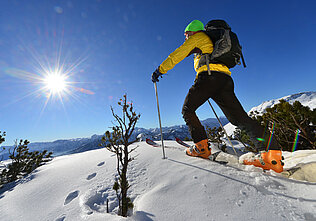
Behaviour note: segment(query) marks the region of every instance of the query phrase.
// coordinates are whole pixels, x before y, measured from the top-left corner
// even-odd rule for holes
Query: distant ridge
[[[46,149],[53,152],[55,156],[74,153],[78,153],[91,150],[98,149],[101,142],[102,135],[94,135],[89,138],[82,138],[62,140],[58,140],[51,142],[36,142],[28,144],[31,152],[36,150],[40,151]],[[316,92],[304,92],[266,101],[256,107],[254,107],[248,112],[256,111],[260,114],[264,113],[265,109],[269,107],[273,107],[275,104],[279,103],[279,100],[283,99],[290,103],[297,101],[301,102],[305,106],[312,108],[316,108]],[[162,128],[163,134],[163,138],[166,140],[174,140],[176,136],[181,139],[190,138],[190,134],[186,125],[174,125],[176,126],[164,127]],[[148,138],[155,140],[160,140],[160,128],[152,128],[148,129],[142,128],[135,128],[132,138],[133,140],[135,139],[144,140]],[[200,122],[205,126],[203,127],[218,127],[220,126],[216,118],[209,118]],[[229,135],[232,135],[236,127],[230,124],[226,118],[219,118],[227,131]],[[3,152],[0,156],[0,160],[3,156],[3,160],[8,159],[8,152]]]
[[[257,106],[252,108],[248,113],[248,114],[252,112],[257,114],[260,115],[264,113],[266,109],[266,108],[270,108],[279,103],[281,99],[283,99],[291,104],[292,104],[296,101],[299,101],[303,106],[307,106],[312,109],[316,108],[316,92],[304,92],[291,95],[290,95],[279,98],[266,101]],[[232,135],[236,127],[230,123],[228,123],[228,124],[224,126],[228,134],[228,135]]]
[[[70,139],[58,140],[51,142],[38,142],[30,143],[28,147],[29,147],[30,151],[41,151],[45,149],[54,153],[54,156],[58,156],[68,154],[78,153],[91,150],[99,149],[100,147],[101,139],[103,135],[94,135],[89,138],[82,138]],[[177,137],[183,139],[190,136],[187,125],[174,125],[176,126],[164,127],[162,128],[164,140],[173,140]],[[135,129],[132,135],[132,140],[138,139],[143,140],[147,138],[150,138],[154,140],[160,140],[160,129],[158,128],[144,129],[146,128],[135,128]],[[209,118],[200,122],[206,127],[219,127],[219,124],[216,118]],[[2,156],[4,160],[8,159],[9,153],[6,151],[0,155],[0,160]],[[221,118],[222,125],[228,123],[228,120],[225,118]],[[9,147],[5,147],[8,149]]]
[[[316,92],[301,92],[303,93],[299,93],[282,97],[277,99],[273,99],[268,101],[266,101],[261,104],[257,106],[252,108],[249,112],[258,112],[259,114],[263,114],[266,108],[270,108],[279,103],[281,99],[282,99],[292,104],[296,101],[299,101],[303,106],[307,106],[311,108],[312,109],[316,108]]]

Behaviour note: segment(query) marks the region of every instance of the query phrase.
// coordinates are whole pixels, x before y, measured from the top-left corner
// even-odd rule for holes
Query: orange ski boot
[[[197,143],[189,148],[186,149],[186,154],[190,156],[196,157],[200,157],[208,159],[208,158],[211,154],[211,149],[209,148],[208,139],[205,139]]]
[[[254,166],[263,168],[265,170],[273,170],[278,173],[281,173],[283,170],[284,162],[281,160],[285,160],[283,159],[281,150],[270,150],[267,152],[265,151],[255,156],[251,159],[246,159],[242,162],[246,165],[254,165]]]

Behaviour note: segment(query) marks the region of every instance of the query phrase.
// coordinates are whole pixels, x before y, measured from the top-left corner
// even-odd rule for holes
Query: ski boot
[[[211,154],[211,150],[208,143],[208,139],[205,139],[197,143],[189,148],[186,149],[186,154],[190,156],[197,157],[201,157],[207,159]]]
[[[283,170],[284,162],[281,160],[284,160],[281,150],[269,150],[268,152],[266,151],[260,153],[256,155],[250,159],[246,159],[242,162],[246,165],[254,165],[254,166],[263,168],[265,170],[273,170],[278,173],[281,173]]]

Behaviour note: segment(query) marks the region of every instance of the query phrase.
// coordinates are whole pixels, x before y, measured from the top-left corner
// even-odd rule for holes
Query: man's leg
[[[190,88],[190,89],[185,99],[182,110],[182,114],[187,126],[189,127],[189,130],[194,143],[198,143],[202,140],[207,139],[207,135],[203,126],[197,116],[195,112],[209,97],[204,88],[197,82]]]
[[[189,128],[193,141],[196,143],[204,139],[207,139],[207,135],[204,128],[200,122],[195,112],[195,111],[211,97],[219,91],[227,83],[227,79],[225,74],[216,72],[210,76],[207,72],[203,72],[199,74],[199,75],[193,86],[190,89],[185,99],[184,104],[182,110],[183,117],[186,123]]]
[[[202,105],[206,101],[215,93],[219,90],[225,85],[227,80],[223,73],[214,73],[210,76],[206,72],[199,74],[199,75],[194,85],[190,89],[185,100],[182,111],[183,117],[185,121],[189,128],[192,137],[195,144],[193,147],[187,149],[186,153],[191,156],[197,156],[207,158],[211,153],[209,146],[206,132],[195,113],[196,109]]]
[[[235,125],[242,129],[246,130],[247,134],[249,135],[259,151],[266,149],[267,138],[264,143],[260,143],[256,138],[265,138],[264,131],[260,124],[254,120],[249,117],[242,107],[240,103],[234,93],[234,87],[232,79],[226,86],[225,86],[221,92],[213,96],[214,101],[218,104],[230,122]],[[245,159],[243,164],[252,165],[262,168],[266,170],[271,169],[279,173],[283,171],[282,152],[280,151],[280,147],[277,141],[272,137],[269,150],[268,152],[262,152],[250,159]]]
[[[195,112],[197,108],[201,106],[208,98],[207,94],[206,94],[201,86],[194,84],[190,89],[186,97],[183,107],[182,111],[183,117],[188,127],[192,138],[194,142],[194,146],[186,149],[186,154],[190,156],[197,157],[208,158],[211,154],[211,150],[210,150],[206,132],[204,128],[198,118]]]
[[[236,96],[234,92],[234,85],[232,79],[231,79],[228,84],[224,87],[222,91],[212,98],[218,105],[221,108],[225,115],[232,124],[239,127],[240,129],[245,130],[248,135],[249,135],[251,140],[255,145],[258,151],[265,150],[267,141],[267,134],[264,134],[265,132],[262,126],[256,121],[249,117],[247,113],[244,110],[242,106]],[[272,142],[269,149],[275,149],[279,150],[280,146],[274,138],[272,138]],[[266,142],[261,142],[256,138],[266,138]]]

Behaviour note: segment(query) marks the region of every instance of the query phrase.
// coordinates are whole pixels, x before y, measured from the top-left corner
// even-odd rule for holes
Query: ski
[[[187,144],[180,139],[181,138],[175,137],[177,143],[185,147],[189,148],[190,146],[191,145]]]
[[[162,148],[162,144],[159,143],[152,140],[148,138],[147,137],[146,142],[147,144],[154,147],[158,148]],[[165,148],[172,149],[181,149],[182,151],[182,147],[183,146],[179,147],[176,145],[170,146],[164,145]]]
[[[157,147],[162,147],[162,145],[148,138],[146,138],[146,143],[152,146]],[[178,138],[176,138],[178,143],[185,147],[189,147],[191,146],[185,143],[181,140]]]
[[[210,160],[217,163],[222,164],[224,165],[230,163],[227,161],[223,161],[215,159],[217,158],[217,156],[223,151],[219,151],[217,152],[216,152],[210,155],[209,160]],[[150,145],[150,146],[157,147],[162,147],[162,145],[148,138],[146,139],[146,143]],[[190,148],[190,145],[184,142],[179,138],[176,137],[176,142],[182,146],[188,148]]]
[[[148,138],[146,139],[146,143],[152,146],[157,147],[162,147],[162,145],[158,143],[157,143],[154,141]]]
[[[217,163],[221,164],[225,164],[224,165],[228,163],[228,161],[220,161],[216,160],[217,156],[223,151],[220,151],[216,152],[212,154],[209,156],[209,160],[210,160]],[[190,148],[190,145],[181,140],[181,139],[177,137],[175,138],[177,143],[185,147]]]

